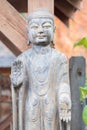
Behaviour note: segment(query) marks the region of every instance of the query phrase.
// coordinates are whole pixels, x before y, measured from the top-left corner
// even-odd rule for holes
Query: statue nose
[[[43,33],[43,27],[39,27],[38,31],[39,33]]]

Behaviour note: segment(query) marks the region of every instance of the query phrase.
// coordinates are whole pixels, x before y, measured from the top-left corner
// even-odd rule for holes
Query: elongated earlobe
[[[28,45],[32,44],[31,43],[30,40]]]
[[[31,42],[28,37],[27,45],[29,46],[31,43]]]
[[[54,36],[54,35],[53,33],[52,41],[51,42],[53,46],[55,45]],[[54,28],[53,32],[54,34],[55,33],[56,27],[54,24]]]
[[[51,42],[54,46],[55,45],[54,38],[53,39]]]
[[[55,34],[56,26],[56,25],[54,25],[54,32]]]

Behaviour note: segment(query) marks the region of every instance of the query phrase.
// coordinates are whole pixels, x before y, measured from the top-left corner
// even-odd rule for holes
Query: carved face
[[[54,29],[54,25],[53,21],[49,18],[35,18],[31,20],[28,25],[28,29],[29,41],[34,44],[36,45],[40,45],[44,46],[50,44],[51,41],[53,41]]]

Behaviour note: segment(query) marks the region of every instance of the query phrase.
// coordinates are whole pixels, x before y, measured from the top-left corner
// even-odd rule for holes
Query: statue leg
[[[25,130],[41,130],[40,127],[40,111],[39,100],[36,96],[35,94],[30,94],[28,98],[26,100],[26,104],[25,111],[24,116],[25,114],[25,127],[24,125]]]
[[[48,96],[47,96],[44,101],[44,124],[45,130],[56,130],[57,123],[56,120],[56,114],[57,116],[56,112],[57,108],[56,110],[56,104],[54,96],[53,98],[52,95]],[[50,97],[50,98],[49,99],[49,97]]]

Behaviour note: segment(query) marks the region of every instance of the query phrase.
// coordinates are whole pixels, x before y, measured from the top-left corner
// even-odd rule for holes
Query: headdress
[[[39,8],[41,9],[38,9],[32,13],[28,16],[28,22],[34,18],[51,18],[49,19],[53,20],[54,23],[54,19],[53,15],[46,9]]]

